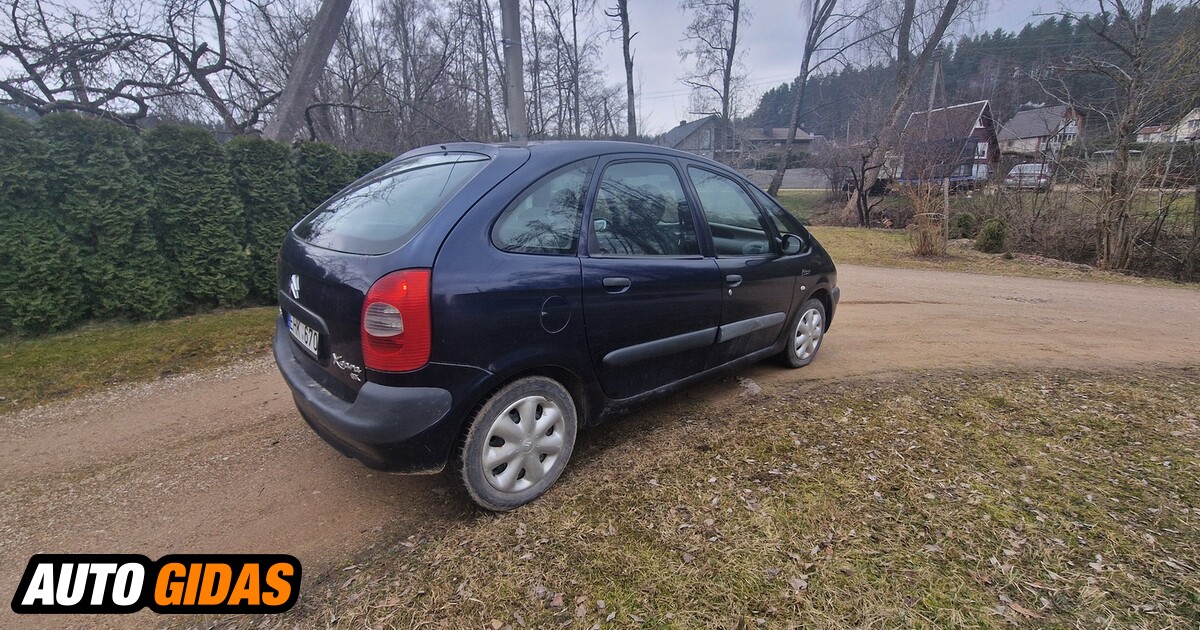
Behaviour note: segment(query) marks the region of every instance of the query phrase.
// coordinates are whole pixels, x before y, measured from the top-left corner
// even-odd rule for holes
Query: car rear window
[[[456,193],[483,168],[489,158],[483,155],[470,153],[439,153],[415,156],[396,163],[368,179],[356,182],[333,197],[297,224],[294,230],[296,236],[315,246],[338,251],[360,254],[382,254],[399,248]]]

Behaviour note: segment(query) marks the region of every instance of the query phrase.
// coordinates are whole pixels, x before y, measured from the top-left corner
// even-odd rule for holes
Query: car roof
[[[737,173],[724,165],[701,156],[661,146],[635,142],[602,140],[569,140],[567,141],[540,141],[524,143],[486,143],[462,142],[433,145],[412,150],[404,155],[424,153],[430,151],[465,151],[480,152],[494,156],[501,153],[526,152],[531,160],[549,163],[566,163],[590,157],[620,153],[637,153],[684,158]]]

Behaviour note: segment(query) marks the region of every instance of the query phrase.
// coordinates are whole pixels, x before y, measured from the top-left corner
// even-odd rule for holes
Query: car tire
[[[555,380],[539,375],[513,381],[493,393],[479,408],[473,417],[459,453],[458,464],[461,482],[472,500],[485,509],[498,512],[511,510],[537,499],[555,483],[565,468],[573,451],[578,422],[574,401],[568,390]]]
[[[827,318],[824,304],[820,299],[810,298],[801,305],[789,326],[786,333],[786,346],[779,356],[784,365],[793,368],[801,368],[812,362],[820,348],[826,328]]]

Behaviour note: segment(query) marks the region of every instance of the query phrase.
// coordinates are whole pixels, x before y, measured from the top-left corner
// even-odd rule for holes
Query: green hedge
[[[294,147],[256,137],[239,137],[221,146],[209,130],[165,124],[143,134],[113,123],[65,113],[49,116],[32,125],[0,113],[0,332],[26,335],[61,330],[92,319],[155,319],[212,308],[275,302],[275,268],[278,249],[288,228],[329,196],[391,157],[377,152],[346,153],[326,143],[300,143]]]

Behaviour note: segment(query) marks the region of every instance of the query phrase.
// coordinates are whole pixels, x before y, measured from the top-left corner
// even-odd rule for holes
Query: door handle
[[[743,281],[742,276],[735,274],[730,274],[725,277],[725,281],[730,288],[734,288],[740,285]]]
[[[628,290],[631,286],[631,280],[626,277],[605,277],[602,282],[605,289],[608,293],[619,294]]]

